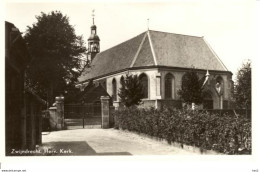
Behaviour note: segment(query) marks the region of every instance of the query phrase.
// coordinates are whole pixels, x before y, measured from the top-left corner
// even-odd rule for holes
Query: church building
[[[165,105],[178,108],[182,108],[182,102],[177,92],[181,87],[183,75],[192,68],[195,68],[200,78],[205,78],[204,89],[208,92],[202,106],[205,109],[225,109],[230,107],[230,101],[233,81],[232,80],[232,73],[227,69],[223,63],[203,37],[192,36],[179,34],[148,30],[107,50],[100,52],[100,40],[97,34],[97,28],[94,24],[94,18],[91,28],[91,34],[88,40],[88,58],[91,67],[86,69],[79,78],[79,83],[75,86],[84,90],[90,81],[102,86],[113,99],[113,105],[117,108],[120,104],[120,99],[118,95],[119,89],[121,87],[120,80],[124,78],[126,74],[137,74],[139,77],[144,89],[143,106],[147,107],[152,106],[157,108]]]

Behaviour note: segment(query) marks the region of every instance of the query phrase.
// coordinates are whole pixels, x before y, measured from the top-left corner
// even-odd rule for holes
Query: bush
[[[119,110],[114,112],[115,124],[115,128],[118,128],[139,133],[143,133],[161,139],[165,139],[170,143],[177,142],[183,144],[200,147],[203,150],[213,150],[221,153],[230,154],[251,154],[251,121],[245,118],[239,118],[227,116],[220,116],[217,114],[209,114],[208,112],[204,112],[185,110],[162,109],[160,111],[153,108],[147,109],[140,109],[133,107]]]
[[[141,100],[144,96],[143,92],[143,88],[139,78],[137,75],[126,75],[126,77],[125,79],[123,78],[120,79],[120,82],[122,86],[119,90],[119,94],[117,95],[121,98],[121,102],[124,106],[128,107],[141,104],[142,100]]]

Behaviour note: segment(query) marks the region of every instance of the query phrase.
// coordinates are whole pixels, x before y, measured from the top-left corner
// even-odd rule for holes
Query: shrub
[[[124,78],[123,77],[120,81],[120,82],[122,86],[119,90],[119,94],[118,95],[121,99],[121,103],[127,107],[128,107],[141,104],[143,96],[143,88],[141,83],[137,75],[126,75],[124,80]]]
[[[247,119],[228,116],[220,116],[216,113],[210,114],[208,112],[204,112],[185,110],[176,110],[164,108],[160,111],[153,108],[147,109],[139,109],[135,107],[118,110],[114,112],[115,122],[115,128],[132,131],[139,133],[143,133],[160,139],[164,139],[168,141],[168,143],[177,142],[183,144],[200,147],[203,150],[213,150],[221,153],[230,154],[251,154],[251,122]]]
[[[185,73],[182,78],[182,83],[181,88],[182,89],[178,90],[178,94],[185,104],[191,105],[193,103],[197,104],[198,105],[202,103],[203,99],[203,81],[200,81],[199,77],[195,69],[193,68]]]

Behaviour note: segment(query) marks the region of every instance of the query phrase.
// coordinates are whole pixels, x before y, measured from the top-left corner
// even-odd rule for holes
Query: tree
[[[242,67],[238,70],[237,74],[237,78],[235,84],[234,93],[235,103],[237,107],[238,108],[242,108],[251,109],[251,62],[249,59],[247,62],[242,64]]]
[[[118,94],[121,99],[121,102],[127,107],[129,107],[134,105],[138,105],[143,101],[141,100],[143,97],[143,88],[137,75],[126,75],[126,77],[125,78],[120,80],[120,82],[122,86],[119,91],[119,94]]]
[[[182,85],[180,90],[178,90],[178,93],[183,101],[189,105],[190,105],[193,103],[198,104],[198,105],[202,103],[204,94],[201,82],[195,70],[196,69],[191,69],[191,70],[185,73],[182,78]]]
[[[80,74],[81,63],[81,59],[86,51],[82,37],[83,36],[76,36],[73,26],[69,24],[69,18],[65,15],[58,11],[53,11],[48,14],[42,12],[40,16],[36,16],[37,22],[32,25],[32,27],[28,26],[26,33],[24,37],[26,42],[28,46],[29,51],[33,59],[30,64],[26,72],[28,77],[27,82],[28,80],[29,85],[41,85],[35,87],[39,87],[47,89],[48,98],[48,102],[52,104],[54,96],[65,93],[66,87],[70,87],[76,82]]]

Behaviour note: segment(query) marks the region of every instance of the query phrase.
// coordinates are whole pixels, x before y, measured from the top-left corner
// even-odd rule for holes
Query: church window
[[[124,82],[124,78],[125,77],[121,76],[120,81],[121,86],[122,86],[122,82]]]
[[[143,88],[143,98],[148,98],[148,79],[147,75],[143,73],[144,74],[141,74],[139,78]]]
[[[221,76],[218,76],[216,79],[216,81],[215,88],[219,96],[223,94],[224,89],[224,85],[223,80]]]
[[[170,99],[174,98],[174,79],[172,74],[168,73],[165,77],[165,97],[166,99]]]
[[[115,78],[114,78],[112,82],[112,95],[113,101],[117,101],[117,86]]]

